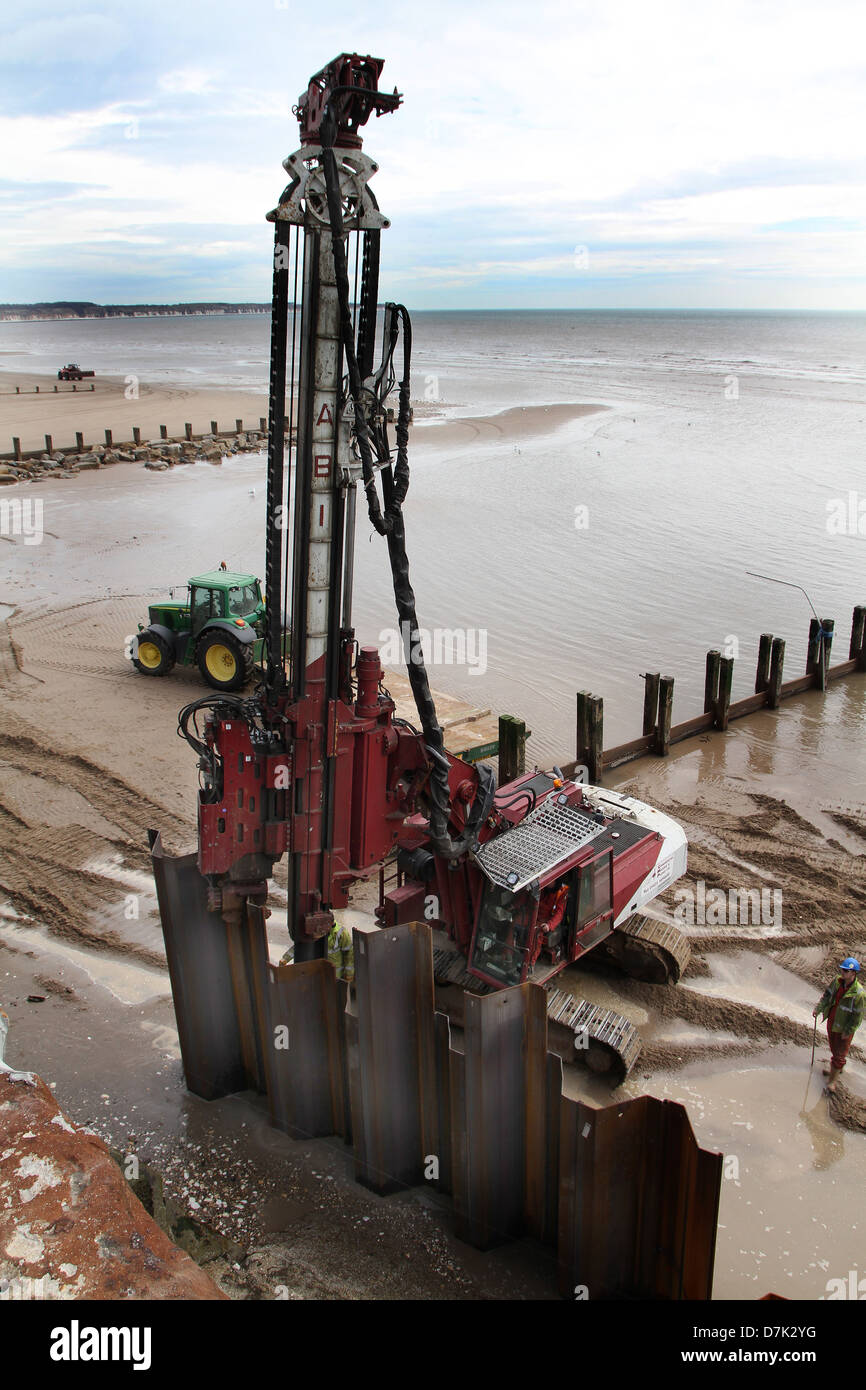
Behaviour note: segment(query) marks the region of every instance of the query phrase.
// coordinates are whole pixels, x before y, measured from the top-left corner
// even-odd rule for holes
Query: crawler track
[[[684,935],[673,925],[636,915],[630,918],[586,958],[587,964],[610,964],[631,978],[654,984],[677,984],[691,959],[690,945]]]
[[[642,1044],[639,1032],[630,1021],[613,1010],[594,1005],[554,987],[552,982],[546,987],[550,1049],[567,1061],[578,1063],[597,1073],[609,1074],[617,1085],[628,1075],[640,1055]],[[468,972],[463,957],[449,948],[439,948],[434,953],[434,977],[437,988],[437,1003],[454,1022],[462,1023],[462,998],[464,993],[487,994],[494,990]]]

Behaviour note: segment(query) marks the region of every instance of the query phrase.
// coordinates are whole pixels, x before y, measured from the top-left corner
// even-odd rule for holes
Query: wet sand
[[[417,418],[411,439],[413,448],[429,445],[441,449],[459,448],[468,445],[480,445],[490,442],[517,443],[524,439],[540,437],[571,421],[587,417],[609,408],[603,405],[574,403],[512,407],[492,416],[481,417]]]
[[[84,433],[86,444],[103,443],[105,429],[112,430],[115,443],[131,441],[133,427],[140,428],[142,441],[159,437],[161,424],[167,426],[168,437],[183,437],[185,424],[190,422],[194,435],[209,432],[213,420],[221,430],[233,431],[239,418],[247,429],[258,428],[260,419],[269,415],[266,392],[155,385],[119,376],[105,377],[73,384],[44,374],[0,372],[0,453],[10,451],[13,437],[20,437],[22,450],[41,448],[47,433],[60,452],[74,447],[76,432]],[[412,436],[413,446],[455,447],[470,442],[481,443],[506,437],[515,441],[548,432],[569,421],[605,408],[597,405],[565,404],[512,408],[492,417],[445,419],[441,406],[425,402],[413,403],[417,427]]]

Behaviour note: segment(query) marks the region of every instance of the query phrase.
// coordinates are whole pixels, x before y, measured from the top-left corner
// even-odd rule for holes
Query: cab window
[[[201,587],[197,587],[192,589],[191,600],[191,619],[192,629],[194,633],[198,632],[205,624],[213,618],[222,616],[219,600],[219,594],[209,589]]]
[[[581,867],[579,874],[579,890],[577,924],[579,930],[588,923],[599,917],[610,913],[612,908],[611,895],[611,851],[606,851],[595,860]]]
[[[233,617],[244,617],[253,613],[258,604],[257,585],[250,584],[229,589],[229,614]]]

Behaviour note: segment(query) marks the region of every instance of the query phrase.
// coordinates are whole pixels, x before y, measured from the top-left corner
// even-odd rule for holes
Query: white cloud
[[[196,46],[172,42],[173,8],[154,0],[161,52],[195,60],[154,69],[149,83],[131,84],[129,101],[103,100],[73,113],[0,117],[5,179],[34,188],[6,215],[9,240],[29,247],[8,252],[8,265],[37,246],[67,245],[71,259],[90,243],[125,239],[143,266],[150,235],[168,255],[219,258],[191,232],[214,219],[228,253],[248,247],[251,276],[267,284],[267,266],[257,262],[268,235],[262,219],[285,181],[278,161],[295,146],[297,129],[289,109],[309,75],[342,42],[386,54],[385,88],[396,82],[406,95],[402,110],[365,130],[365,149],[383,165],[372,186],[393,227],[384,250],[430,284],[472,287],[485,278],[572,281],[574,245],[591,248],[587,273],[615,277],[704,275],[709,283],[721,266],[737,275],[770,274],[808,280],[863,276],[866,221],[866,169],[862,154],[862,59],[851,43],[853,5],[831,0],[817,13],[801,0],[726,0],[724,7],[684,0],[605,0],[605,4],[541,0],[528,9],[514,1],[385,7],[363,22],[344,0],[328,18],[273,6],[242,13],[215,0],[212,24]],[[22,27],[19,57],[40,46],[49,20],[39,17]],[[39,186],[60,184],[74,190],[46,221]],[[88,30],[107,52],[119,41],[110,18],[90,18]],[[291,75],[283,41],[291,20]]]
[[[215,90],[215,84],[219,74],[194,67],[187,67],[173,70],[162,75],[158,81],[158,85],[161,90],[174,94],[186,95],[190,94],[201,95]]]

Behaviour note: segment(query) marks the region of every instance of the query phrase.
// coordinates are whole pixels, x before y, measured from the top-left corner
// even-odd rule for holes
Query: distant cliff
[[[0,320],[48,320],[123,317],[179,316],[186,315],[263,314],[270,312],[270,305],[263,303],[225,303],[221,302],[199,303],[120,305],[104,305],[83,301],[61,301],[30,304],[0,304]]]

